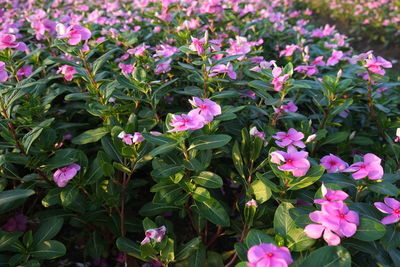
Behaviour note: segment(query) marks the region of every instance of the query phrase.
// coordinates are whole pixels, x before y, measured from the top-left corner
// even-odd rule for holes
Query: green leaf
[[[373,220],[365,218],[361,218],[360,223],[360,225],[358,226],[356,234],[351,237],[364,241],[372,241],[377,240],[381,238],[385,235],[386,229],[384,225]]]
[[[312,252],[302,263],[300,267],[329,267],[333,266],[338,267],[351,267],[351,256],[349,252],[343,247],[339,246],[324,246]]]
[[[271,189],[262,181],[258,179],[251,184],[251,188],[256,199],[259,203],[263,203],[267,201],[272,195]]]
[[[104,127],[99,127],[101,128],[93,129],[86,131],[72,139],[72,143],[81,145],[82,144],[86,144],[96,142],[99,140],[108,133],[109,133],[109,130],[108,129]]]
[[[203,186],[207,188],[218,188],[222,187],[223,183],[222,178],[216,174],[208,171],[202,171],[196,176],[192,176],[191,179],[193,179],[196,184]]]
[[[49,240],[56,236],[61,229],[62,226],[64,221],[62,217],[51,217],[43,222],[40,227],[35,233],[33,237],[34,239],[34,243],[32,244],[36,245],[41,243],[44,241]]]
[[[328,136],[325,140],[321,145],[330,144],[336,144],[344,142],[348,137],[350,133],[347,131],[341,131]]]
[[[392,196],[396,197],[398,195],[399,191],[399,190],[396,186],[391,183],[389,183],[384,181],[382,182],[370,185],[368,185],[368,189],[376,193],[383,195]]]
[[[290,230],[286,239],[288,244],[287,246],[289,250],[299,252],[299,251],[303,251],[312,247],[316,240],[314,239],[309,238],[302,228],[294,228]]]
[[[278,207],[275,212],[274,219],[274,228],[276,232],[277,233],[284,237],[286,237],[293,228],[295,228],[295,223],[293,219],[291,218],[290,213],[290,209],[294,208],[295,207],[291,204],[287,202],[282,202]]]
[[[206,200],[211,199],[211,196],[208,190],[202,187],[198,187],[194,190],[193,194],[193,198],[197,201],[201,202],[202,201],[208,201]]]
[[[115,48],[111,50],[109,50],[109,51],[98,58],[93,62],[93,71],[92,69],[93,75],[97,75],[96,74],[98,71],[107,60],[110,59],[111,55],[117,51],[121,49],[119,48]]]
[[[27,152],[28,152],[32,144],[40,135],[44,128],[45,128],[51,125],[51,124],[54,120],[54,118],[50,118],[42,122],[37,126],[35,127],[25,135],[22,139],[22,143],[26,151]]]
[[[66,166],[75,162],[78,160],[77,151],[76,149],[72,149],[68,148],[69,149],[62,149],[55,152],[54,156],[50,158],[46,165],[46,169],[50,169],[49,170],[57,168]]]
[[[174,261],[175,257],[174,248],[174,240],[171,238],[166,238],[166,239],[162,241],[166,243],[165,247],[161,250],[160,255],[162,260],[167,263],[173,261]]]
[[[150,151],[149,155],[153,157],[154,157],[160,154],[165,154],[175,149],[177,145],[176,141],[175,143],[170,143],[164,144],[156,148],[151,151]]]
[[[307,173],[304,177],[300,177],[293,180],[289,182],[288,186],[288,190],[298,190],[309,186],[319,180],[320,178],[323,174],[325,170],[325,168],[321,166],[313,166]]]
[[[195,201],[195,204],[200,214],[201,215],[211,222],[217,225],[224,226],[228,227],[230,224],[230,220],[229,216],[227,212],[223,207],[216,199],[212,198],[208,200],[201,202]]]
[[[67,207],[74,203],[76,199],[77,199],[79,194],[79,190],[76,188],[72,186],[68,186],[61,192],[60,196],[61,202],[64,207]]]
[[[219,135],[200,136],[196,138],[193,139],[193,141],[188,150],[196,149],[197,150],[205,150],[218,148],[223,146],[227,144],[231,139],[231,137],[227,135],[221,134],[217,134]]]
[[[258,245],[264,243],[274,243],[274,240],[269,235],[264,232],[260,230],[255,229],[251,229],[253,230],[250,230],[246,237],[245,242],[248,248],[253,247],[251,246]]]
[[[38,258],[41,259],[52,259],[60,257],[65,255],[66,253],[66,248],[61,242],[54,240],[49,240],[41,243],[36,246],[31,252],[32,257]]]
[[[244,173],[244,166],[242,156],[240,150],[239,144],[236,140],[235,142],[232,151],[232,159],[235,167],[238,172],[242,178],[245,178]]]
[[[198,249],[201,244],[201,239],[198,237],[196,237],[194,238],[185,244],[179,247],[176,254],[176,261],[181,261],[188,258],[190,256]]]
[[[194,267],[204,267],[204,265],[206,258],[206,250],[204,246],[205,245],[200,244],[199,246],[189,258],[189,266]]]
[[[7,249],[8,247],[18,240],[18,238],[23,234],[19,232],[5,232],[0,230],[0,251],[8,250]]]
[[[160,204],[149,202],[142,206],[143,207],[139,210],[139,214],[143,216],[153,216],[161,214],[167,212],[173,211],[179,209],[179,207],[171,205],[165,204],[166,203]]]
[[[15,189],[13,190],[9,190],[1,191],[0,194],[0,214],[1,214],[7,211],[15,203],[15,201],[27,198],[35,193],[33,190],[27,189]]]
[[[140,250],[140,246],[139,244],[124,237],[119,237],[116,241],[116,245],[118,249],[119,250],[143,261],[147,261],[147,259],[142,257],[141,254]]]

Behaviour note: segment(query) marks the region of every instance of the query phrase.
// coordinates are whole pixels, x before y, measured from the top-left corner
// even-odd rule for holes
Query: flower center
[[[345,217],[345,215],[341,213],[339,214],[339,218],[344,219]]]
[[[335,161],[331,161],[328,163],[332,166],[335,166],[336,164],[336,162]]]
[[[394,213],[396,214],[400,214],[400,209],[394,209]]]
[[[269,257],[273,257],[274,255],[274,254],[270,252],[266,252],[268,253],[265,253],[265,256]]]

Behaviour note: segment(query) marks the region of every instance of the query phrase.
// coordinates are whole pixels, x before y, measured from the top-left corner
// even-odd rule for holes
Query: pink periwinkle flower
[[[400,142],[400,128],[397,128],[396,132],[396,136],[394,140],[394,142]]]
[[[281,105],[279,108],[274,108],[274,112],[276,113],[287,112],[295,112],[299,109],[298,108],[293,101],[290,101],[286,104]]]
[[[338,157],[332,154],[328,154],[330,155],[324,156],[325,157],[321,158],[320,165],[321,165],[326,168],[327,173],[334,173],[341,172],[347,168],[348,166],[348,164]]]
[[[329,66],[333,66],[339,63],[339,62],[343,57],[343,52],[341,51],[333,50],[331,57],[328,59],[326,65]]]
[[[81,41],[85,41],[89,39],[91,36],[91,31],[88,29],[82,26],[78,25],[72,25],[68,27],[66,27],[62,24],[60,23],[56,25],[56,29],[58,36],[58,38],[68,38],[68,44],[72,45],[76,45],[80,43]]]
[[[155,74],[158,75],[160,74],[169,72],[171,70],[171,66],[170,65],[172,61],[172,59],[168,59],[168,60],[157,64],[157,65],[154,71]]]
[[[274,151],[270,153],[271,158],[271,162],[280,165],[283,161],[285,164],[278,166],[279,170],[292,172],[295,177],[300,177],[305,175],[308,171],[310,167],[310,163],[307,159],[309,153],[305,151],[298,151],[294,148],[288,148],[288,152],[280,151]]]
[[[316,199],[315,198],[314,203],[321,204],[321,205],[330,203],[334,202],[343,201],[348,197],[348,194],[341,190],[337,190],[327,189],[325,185],[323,184],[322,183],[321,190],[321,194],[322,192],[323,199]]]
[[[291,45],[286,45],[285,49],[281,51],[280,52],[279,56],[281,57],[284,56],[288,57],[292,56],[295,51],[297,50],[301,50],[301,48],[297,45],[293,44]]]
[[[383,213],[390,214],[382,219],[381,222],[383,224],[391,224],[396,223],[400,221],[400,202],[393,198],[385,197],[384,199],[384,203],[380,202],[375,202],[374,204],[377,209]]]
[[[203,54],[204,54],[204,50],[205,38],[198,39],[198,38],[191,37],[192,42],[189,47],[192,51],[196,51],[199,56]]]
[[[8,220],[2,227],[3,231],[10,232],[24,232],[27,230],[27,226],[28,218],[25,216],[21,214],[19,214],[15,216],[8,219]]]
[[[214,117],[221,114],[221,107],[215,102],[211,100],[207,99],[205,99],[201,100],[201,99],[197,97],[193,97],[193,99],[188,101],[197,109],[192,110],[198,112],[200,116],[204,117],[204,122],[207,123],[212,121]]]
[[[70,81],[73,80],[73,75],[77,72],[73,66],[67,65],[61,65],[57,71],[58,75],[59,73],[63,74],[66,81]]]
[[[170,57],[176,53],[180,50],[175,47],[171,46],[167,44],[161,44],[157,46],[155,57],[162,57],[160,58]]]
[[[14,48],[21,51],[25,51],[27,48],[26,44],[22,42],[16,42],[16,36],[12,34],[6,34],[0,33],[0,50],[3,50],[7,48]]]
[[[305,146],[304,142],[300,141],[304,138],[304,134],[301,132],[299,132],[293,128],[290,128],[288,132],[278,132],[272,137],[277,140],[276,143],[279,147],[293,147],[295,146],[300,148],[304,148]]]
[[[32,74],[32,66],[28,65],[26,65],[22,67],[17,71],[17,75],[20,80],[23,76],[28,77]]]
[[[256,95],[254,91],[248,90],[246,90],[242,92],[241,91],[240,96],[241,98],[245,98],[248,97],[254,100],[256,99]]]
[[[370,59],[366,59],[366,62],[364,66],[365,67],[371,72],[377,74],[381,75],[385,75],[385,70],[382,68],[392,68],[392,63],[379,56],[376,59],[372,54]]]
[[[312,76],[316,74],[318,74],[319,71],[318,68],[312,65],[311,66],[303,65],[299,65],[301,66],[297,66],[294,70],[300,73],[306,74],[308,76]]]
[[[248,265],[250,267],[286,267],[290,265],[293,261],[289,249],[286,247],[277,247],[276,245],[269,243],[263,243],[258,245],[253,246],[247,251]]]
[[[196,130],[202,128],[205,124],[204,117],[200,115],[198,110],[192,110],[187,114],[177,115],[173,115],[172,118],[172,123],[171,121],[170,125],[175,127],[167,132],[177,132],[189,130]]]
[[[257,127],[255,126],[250,129],[249,133],[251,136],[258,137],[262,139],[264,143],[264,145],[267,145],[266,138],[266,134],[264,132],[258,131]]]
[[[8,75],[5,69],[5,63],[2,61],[0,61],[0,82],[4,82],[8,79]]]
[[[66,186],[68,181],[72,179],[77,173],[80,169],[81,168],[79,164],[74,163],[59,169],[54,173],[53,178],[59,187],[64,187]]]
[[[151,240],[151,239],[158,243],[161,242],[164,237],[166,232],[166,228],[165,226],[161,226],[161,227],[153,229],[149,229],[145,231],[145,238],[142,240],[141,245],[143,245],[150,242]]]
[[[229,77],[233,80],[234,80],[237,78],[237,74],[236,73],[233,69],[233,65],[229,63],[225,65],[223,64],[219,64],[211,68],[210,71],[209,77],[217,76],[219,74],[223,73],[227,73]]]
[[[325,66],[325,62],[323,60],[323,56],[318,56],[318,58],[317,56],[311,64],[313,66]]]
[[[229,42],[231,46],[225,51],[229,53],[229,55],[244,55],[240,57],[239,56],[238,60],[243,60],[246,54],[250,52],[251,50],[251,45],[247,40],[247,38],[239,36],[236,36],[236,40],[229,40]]]
[[[124,75],[127,75],[133,72],[134,70],[134,66],[131,64],[129,64],[119,63],[118,67],[119,67]]]
[[[145,140],[141,133],[137,132],[136,131],[133,135],[131,134],[127,134],[123,131],[119,133],[118,138],[120,138],[124,144],[131,145],[135,144],[135,145],[139,144]]]
[[[248,201],[244,204],[247,206],[252,206],[257,207],[258,206],[256,200],[252,199]]]
[[[281,91],[285,82],[288,80],[289,76],[288,74],[281,76],[282,72],[282,68],[278,67],[274,67],[274,68],[272,71],[273,79],[271,83],[272,84],[274,85],[274,90],[277,91]]]
[[[371,153],[368,153],[363,156],[364,161],[362,162],[358,162],[354,163],[344,170],[342,171],[345,172],[353,172],[352,177],[357,180],[367,177],[372,180],[374,180],[381,179],[384,173],[383,167],[381,165],[381,159],[377,156],[376,155]]]

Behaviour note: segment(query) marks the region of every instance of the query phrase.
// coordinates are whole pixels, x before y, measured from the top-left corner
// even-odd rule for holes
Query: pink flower
[[[304,138],[304,134],[292,128],[290,128],[288,132],[278,132],[272,137],[277,140],[276,143],[279,147],[293,147],[295,146],[300,148],[304,148],[305,144],[301,141],[300,140]]]
[[[397,128],[396,133],[396,139],[395,137],[394,142],[400,142],[400,128]]]
[[[147,45],[145,45],[144,43],[134,48],[130,49],[127,50],[128,54],[132,54],[136,56],[136,57],[141,56],[145,56],[146,54],[146,49],[151,47]]]
[[[283,84],[288,80],[289,76],[288,74],[281,76],[282,72],[282,69],[279,67],[274,67],[274,69],[272,71],[273,79],[271,83],[272,84],[274,85],[274,90],[277,91],[281,91],[283,87]]]
[[[252,199],[244,204],[247,206],[252,206],[257,207],[258,206],[256,200]]]
[[[247,38],[239,36],[236,36],[236,40],[234,40],[230,39],[229,42],[231,46],[225,51],[230,55],[244,55],[240,57],[239,56],[238,60],[242,60],[246,57],[244,56],[251,51],[251,45],[247,40]]]
[[[317,65],[321,66],[325,66],[325,62],[323,60],[323,56],[319,56],[315,58],[315,60],[310,64],[313,66],[319,66]]]
[[[292,56],[294,52],[298,49],[301,50],[301,48],[297,45],[294,44],[290,45],[286,45],[285,49],[281,51],[280,52],[279,56],[282,57],[283,55],[287,57],[288,57]]]
[[[389,216],[384,217],[381,221],[382,224],[391,224],[396,223],[400,221],[400,202],[393,198],[385,197],[384,200],[385,203],[379,202],[375,202],[374,204],[377,209],[383,213],[390,214]]]
[[[300,73],[306,74],[307,76],[311,76],[319,73],[318,68],[314,66],[300,65],[301,66],[297,66],[294,70]]]
[[[295,112],[299,109],[298,108],[293,101],[291,101],[286,104],[281,105],[279,108],[274,108],[274,112],[276,113],[285,112]]]
[[[84,41],[88,40],[91,36],[91,31],[88,29],[82,26],[78,25],[72,25],[66,28],[63,24],[60,23],[56,25],[56,29],[58,36],[58,38],[68,38],[68,44],[72,45],[76,45],[79,43],[83,40]]]
[[[74,163],[59,169],[54,173],[53,178],[59,187],[64,187],[66,186],[68,181],[72,179],[77,173],[80,169],[81,167],[77,164]]]
[[[197,52],[199,56],[203,54],[204,54],[204,48],[205,40],[204,38],[200,39],[192,37],[191,38],[192,42],[190,46],[189,47],[190,50],[195,51]]]
[[[204,122],[207,123],[212,121],[214,117],[221,114],[221,107],[215,102],[211,100],[207,99],[205,99],[201,100],[201,99],[197,97],[193,97],[193,99],[188,101],[197,109],[192,110],[198,112],[200,116],[204,117]]]
[[[161,44],[157,46],[155,57],[162,57],[160,58],[170,57],[176,53],[180,51],[175,47],[171,46],[167,44]]]
[[[317,136],[316,134],[312,134],[308,136],[305,142],[305,143],[309,143],[313,141]]]
[[[266,136],[264,132],[262,132],[258,131],[257,127],[255,126],[250,129],[249,134],[252,136],[261,138],[264,142],[264,145],[267,145],[266,138]]]
[[[157,64],[157,65],[154,71],[155,74],[158,75],[162,73],[166,73],[170,71],[171,70],[171,66],[170,65],[172,61],[172,59],[168,59],[168,60]]]
[[[256,95],[255,92],[254,92],[250,90],[246,90],[240,93],[240,97],[243,98],[248,97],[254,100],[256,99]]]
[[[236,73],[233,69],[233,65],[229,63],[227,65],[221,64],[219,64],[211,68],[210,71],[209,77],[217,76],[218,74],[223,73],[227,73],[230,78],[234,80],[237,78],[237,74]]]
[[[333,66],[339,63],[339,59],[340,61],[343,57],[343,52],[341,51],[333,50],[331,57],[328,59],[326,65],[329,66]]]
[[[271,158],[271,162],[277,164],[281,164],[283,161],[285,164],[278,166],[278,169],[285,171],[290,171],[296,177],[300,177],[305,175],[308,171],[310,167],[310,163],[307,159],[309,153],[305,151],[298,151],[293,148],[288,148],[288,152],[280,151],[274,151],[270,153]]]
[[[73,79],[73,75],[77,72],[73,66],[67,65],[63,65],[61,66],[60,66],[57,72],[58,73],[60,73],[64,75],[65,80],[70,81]]]
[[[141,245],[143,245],[150,242],[152,238],[157,243],[161,242],[164,237],[166,232],[166,228],[165,226],[161,226],[161,227],[153,229],[149,229],[145,231],[145,237],[141,243]]]
[[[262,243],[258,245],[253,246],[247,251],[248,265],[250,267],[286,267],[293,262],[289,249],[286,247],[278,247],[273,244]]]
[[[367,153],[363,158],[364,158],[364,162],[358,162],[354,163],[344,170],[342,171],[347,172],[353,172],[352,177],[357,180],[362,178],[367,177],[372,180],[374,180],[381,179],[384,173],[383,169],[381,165],[381,159],[375,155],[371,153]]]
[[[27,226],[28,218],[25,216],[21,214],[19,214],[15,216],[8,219],[8,220],[2,227],[3,231],[10,232],[24,232],[27,230]]]
[[[31,75],[32,73],[32,67],[30,65],[26,65],[22,67],[17,71],[17,75],[20,80],[22,77],[23,76],[27,77]]]
[[[329,246],[335,246],[339,245],[341,241],[339,236],[334,233],[328,228],[323,225],[319,224],[310,224],[305,227],[304,231],[307,235],[310,238],[315,239],[319,239],[323,235],[324,240],[326,241]]]
[[[200,115],[198,110],[192,110],[187,114],[177,115],[173,115],[172,118],[172,123],[171,121],[170,125],[175,127],[167,132],[176,132],[190,130],[194,130],[202,128],[205,124],[204,117]]]
[[[127,75],[133,72],[134,70],[134,66],[131,64],[129,64],[119,63],[118,67],[121,69],[123,74],[126,75]]]
[[[385,75],[385,70],[382,68],[392,68],[392,63],[379,56],[376,59],[372,54],[370,59],[366,59],[366,63],[365,63],[364,67],[368,68],[369,71],[373,73],[381,75]]]
[[[316,199],[315,198],[314,203],[321,204],[321,205],[326,204],[337,201],[341,201],[345,200],[348,196],[348,194],[341,190],[335,190],[327,189],[324,184],[322,184],[321,189],[321,194],[322,192],[323,199]]]
[[[122,142],[128,145],[132,145],[135,144],[135,145],[139,144],[145,140],[141,133],[137,132],[136,131],[133,135],[131,134],[127,134],[123,131],[119,133],[118,138],[122,139]]]
[[[322,157],[320,163],[323,167],[325,167],[327,171],[327,173],[334,173],[341,172],[348,167],[348,164],[338,157],[332,154]]]
[[[4,82],[8,79],[8,75],[5,69],[5,63],[2,61],[0,61],[0,82]]]
[[[16,36],[12,34],[4,34],[0,33],[0,50],[3,50],[7,48],[14,48],[21,51],[25,51],[27,48],[26,44],[22,42],[16,42]]]

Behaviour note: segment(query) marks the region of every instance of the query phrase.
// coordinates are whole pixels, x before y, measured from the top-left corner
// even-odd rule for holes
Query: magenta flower
[[[59,73],[63,74],[66,81],[70,81],[73,80],[73,75],[77,72],[73,66],[67,65],[61,65],[57,71],[58,75]]]
[[[298,49],[301,50],[301,48],[297,45],[294,44],[290,45],[286,45],[285,49],[281,51],[280,52],[279,56],[282,57],[283,55],[287,57],[288,57],[292,56],[294,52]]]
[[[307,159],[309,153],[305,151],[298,151],[294,148],[288,148],[288,152],[280,151],[274,151],[270,153],[271,158],[271,162],[279,165],[282,162],[286,163],[277,167],[279,170],[292,172],[295,177],[300,177],[305,175],[308,171],[310,167],[310,163]]]
[[[311,76],[319,73],[318,68],[314,66],[300,65],[301,66],[297,66],[294,70],[300,73],[306,74],[307,76]]]
[[[205,99],[201,100],[201,99],[197,97],[193,97],[193,99],[188,101],[197,109],[192,110],[198,112],[200,116],[204,117],[204,122],[207,123],[211,122],[213,120],[214,116],[220,115],[221,113],[221,107],[215,102],[211,100],[207,99]]]
[[[383,213],[390,214],[389,216],[384,217],[381,221],[382,224],[391,224],[396,223],[400,221],[400,202],[393,198],[385,197],[384,199],[384,203],[380,202],[375,202],[374,204],[377,209]]]
[[[14,48],[21,51],[25,51],[27,48],[26,44],[22,42],[16,42],[16,36],[12,34],[6,34],[0,33],[0,50],[3,50],[7,48]]]
[[[164,237],[166,232],[166,228],[165,226],[161,226],[161,227],[153,229],[149,229],[145,231],[145,238],[141,241],[141,245],[143,245],[150,242],[152,238],[157,243],[161,242]]]
[[[124,75],[127,75],[133,72],[134,70],[134,66],[131,64],[129,64],[119,63],[118,66],[121,70]]]
[[[274,108],[274,113],[289,112],[295,112],[299,109],[298,108],[293,101],[291,101],[286,104],[281,105],[279,108]]]
[[[187,114],[177,115],[173,115],[172,118],[172,122],[168,125],[175,127],[167,132],[176,132],[190,130],[194,130],[202,128],[205,124],[204,117],[200,115],[198,110],[192,110]]]
[[[122,142],[128,145],[132,145],[135,144],[135,145],[139,144],[145,140],[141,133],[137,132],[136,131],[133,135],[131,134],[127,134],[123,131],[119,133],[118,138],[122,139]]]
[[[56,30],[59,38],[63,39],[64,38],[68,38],[68,44],[72,45],[76,45],[80,43],[82,40],[84,41],[88,40],[91,36],[91,31],[88,29],[82,26],[78,25],[72,25],[66,28],[63,24],[60,23],[56,25]]]
[[[171,70],[171,66],[170,65],[172,61],[172,59],[168,59],[168,60],[157,64],[157,65],[154,71],[155,74],[158,75],[160,74],[169,72]]]
[[[8,219],[8,220],[2,227],[3,231],[10,232],[24,232],[27,230],[27,226],[28,218],[25,216],[21,214],[19,214],[15,216]]]
[[[332,154],[328,154],[330,155],[324,156],[325,157],[321,158],[320,165],[322,165],[327,171],[327,173],[334,173],[341,172],[347,168],[348,166],[348,164],[338,157]]]
[[[5,63],[2,61],[0,61],[0,82],[4,82],[8,79],[8,75],[5,69]]]
[[[310,238],[314,239],[318,239],[322,236],[329,246],[336,246],[340,244],[341,240],[339,236],[331,231],[331,230],[323,225],[319,224],[310,224],[305,227],[304,231],[307,235]]]
[[[21,79],[23,76],[28,77],[32,74],[32,66],[28,65],[24,65],[26,66],[21,67],[17,72],[18,79]]]
[[[339,63],[339,59],[340,61],[343,57],[343,52],[341,51],[333,50],[331,57],[328,59],[326,65],[329,66],[333,66]]]
[[[132,54],[136,56],[136,57],[141,56],[145,56],[146,54],[146,49],[151,47],[147,45],[143,43],[143,44],[140,45],[134,48],[130,49],[127,50],[128,54]]]
[[[247,40],[247,38],[239,36],[236,36],[236,40],[232,40],[232,39],[229,40],[230,46],[226,51],[230,55],[244,55],[240,57],[239,56],[238,60],[242,60],[246,57],[244,56],[251,51],[251,45]]]
[[[190,46],[189,47],[190,50],[195,51],[196,51],[199,56],[203,54],[204,54],[204,48],[205,40],[204,38],[200,39],[192,37],[191,38],[192,42]]]
[[[342,171],[345,172],[353,172],[352,177],[357,180],[367,177],[372,180],[374,180],[381,179],[384,173],[383,168],[381,165],[381,159],[375,155],[371,153],[367,153],[369,154],[364,155],[364,162],[358,162],[354,163],[344,170]]]
[[[80,169],[81,167],[77,164],[74,163],[59,169],[54,173],[53,178],[59,187],[64,187],[66,186],[68,181],[72,179],[77,173]]]
[[[210,71],[209,77],[217,76],[219,74],[223,73],[227,73],[229,77],[233,80],[234,80],[237,78],[237,74],[236,73],[233,69],[233,65],[229,63],[227,65],[221,64],[219,64],[211,68]]]
[[[247,255],[248,261],[248,267],[286,267],[293,262],[289,249],[286,247],[278,247],[273,244],[262,243],[262,244],[252,246],[248,251]]]
[[[337,201],[341,201],[345,200],[348,196],[348,194],[341,190],[335,190],[327,189],[324,184],[322,184],[321,189],[323,199],[315,199],[314,202],[315,203],[323,205],[324,204],[331,203]]]
[[[321,66],[325,66],[325,62],[323,60],[323,56],[319,56],[315,58],[315,60],[310,64],[313,66],[319,66],[317,65]]]
[[[278,67],[274,67],[274,68],[272,71],[273,79],[271,83],[272,84],[274,85],[274,90],[277,91],[281,91],[285,82],[288,80],[289,76],[288,74],[281,76],[282,72],[282,68]]]
[[[262,139],[264,143],[264,147],[265,146],[267,145],[266,136],[264,132],[262,132],[258,131],[257,127],[255,126],[250,129],[249,133],[251,136],[258,137]]]
[[[304,134],[301,132],[299,132],[292,128],[290,128],[288,132],[278,132],[272,137],[277,140],[276,143],[278,146],[283,148],[286,147],[293,147],[295,146],[300,148],[304,148],[305,146],[304,142],[300,141],[304,138]]]
[[[364,67],[368,68],[369,71],[373,73],[381,75],[385,75],[385,70],[382,68],[392,68],[392,63],[379,56],[376,59],[372,54],[370,59],[366,59],[366,63],[365,63]]]
[[[170,57],[176,53],[180,50],[175,47],[171,46],[167,44],[161,44],[157,46],[155,57],[159,57],[163,58]]]
[[[255,92],[254,92],[250,90],[246,90],[240,93],[240,98],[244,98],[248,97],[254,100],[256,99],[256,95]]]

